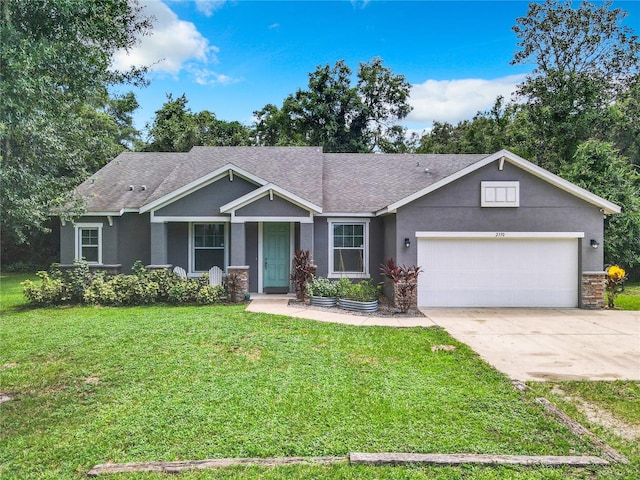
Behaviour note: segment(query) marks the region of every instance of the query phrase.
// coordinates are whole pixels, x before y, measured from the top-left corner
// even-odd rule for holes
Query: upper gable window
[[[483,181],[481,184],[481,207],[519,207],[519,181]]]

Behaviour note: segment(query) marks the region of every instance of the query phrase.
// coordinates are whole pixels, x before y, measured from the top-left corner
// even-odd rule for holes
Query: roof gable
[[[618,213],[622,211],[620,207],[538,166],[507,150],[501,150],[454,173],[435,182],[416,192],[390,204],[384,208],[377,211],[377,215],[393,213],[398,209],[455,181],[489,164],[497,161],[502,163],[506,161],[539,178],[587,202],[599,207],[607,214]]]
[[[144,213],[153,210],[159,209],[186,196],[227,176],[232,179],[234,174],[247,180],[259,186],[266,185],[266,181],[232,164],[227,164],[199,178],[144,205],[140,207],[140,213]]]

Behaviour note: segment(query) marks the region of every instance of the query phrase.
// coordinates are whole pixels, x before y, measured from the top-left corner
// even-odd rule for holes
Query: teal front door
[[[263,223],[263,291],[266,293],[287,293],[289,290],[290,278],[290,223]]]

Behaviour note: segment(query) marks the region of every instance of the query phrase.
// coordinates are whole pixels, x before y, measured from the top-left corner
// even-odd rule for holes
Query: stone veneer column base
[[[240,302],[244,300],[246,294],[249,293],[249,266],[228,266],[227,269],[227,275],[237,275],[235,291],[229,292],[232,297],[231,300],[233,302]]]
[[[400,289],[406,283],[401,281],[397,283],[393,283],[393,303],[394,307],[399,308],[401,303],[401,299],[402,297],[400,293]],[[417,281],[413,290],[410,295],[409,305],[409,309],[417,309]]]
[[[605,283],[606,277],[606,273],[603,271],[590,271],[588,272],[583,272],[581,280],[581,289],[580,308],[587,309],[600,309],[605,307],[606,303],[605,293],[606,289]]]

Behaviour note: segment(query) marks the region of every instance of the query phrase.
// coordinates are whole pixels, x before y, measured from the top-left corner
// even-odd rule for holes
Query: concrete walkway
[[[326,309],[310,307],[288,306],[288,302],[296,297],[289,295],[260,295],[252,294],[252,300],[246,310],[250,312],[275,314],[318,321],[323,322],[362,326],[414,327],[423,327],[436,326],[431,320],[425,317],[378,317],[352,314],[342,310],[334,309]]]
[[[613,380],[617,379],[640,380],[640,312],[567,309],[428,309],[421,310],[425,317],[381,317],[356,315],[332,310],[288,306],[291,295],[257,295],[249,305],[246,311],[276,314],[325,322],[364,326],[415,327],[440,326],[459,341],[468,345],[486,361],[513,379],[525,381],[564,380]]]

